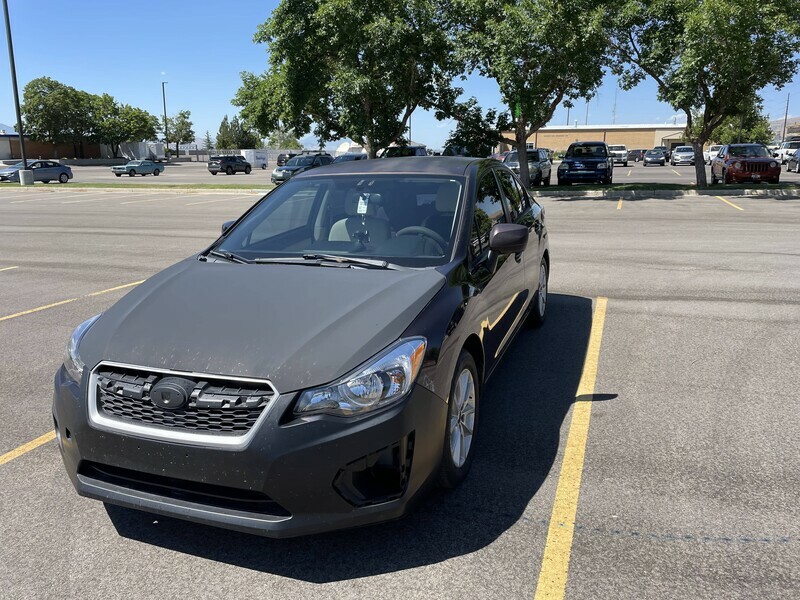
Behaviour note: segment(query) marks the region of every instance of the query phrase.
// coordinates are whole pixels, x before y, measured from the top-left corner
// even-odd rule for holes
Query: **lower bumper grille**
[[[208,375],[183,375],[175,377],[169,372],[152,371],[146,368],[99,365],[94,376],[93,400],[99,413],[119,421],[159,427],[230,436],[241,436],[250,431],[268,404],[277,397],[277,391],[267,382],[255,382],[221,378]],[[156,403],[150,393],[160,382],[167,383],[177,380],[185,392],[183,401],[178,408],[166,407],[161,403]]]
[[[155,475],[87,461],[82,461],[77,472],[86,477],[112,485],[182,501],[229,510],[278,516],[291,517],[290,513],[264,493],[253,490],[246,490]]]

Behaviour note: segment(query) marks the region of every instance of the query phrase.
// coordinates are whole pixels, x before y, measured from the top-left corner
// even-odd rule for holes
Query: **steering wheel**
[[[442,254],[446,254],[446,249],[448,245],[447,241],[437,233],[431,229],[421,226],[410,226],[399,230],[396,234],[398,237],[403,236],[419,235],[428,238],[437,244]]]

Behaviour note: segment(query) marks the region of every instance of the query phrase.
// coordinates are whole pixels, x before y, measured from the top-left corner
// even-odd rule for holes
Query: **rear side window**
[[[498,170],[496,173],[502,189],[507,201],[510,213],[510,220],[515,223],[525,208],[523,205],[523,195],[521,189],[517,187],[517,183],[510,173]]]
[[[489,250],[489,232],[494,224],[506,221],[502,203],[501,194],[494,176],[491,172],[483,176],[478,186],[476,202],[474,211],[472,232],[470,242],[470,253],[472,258],[478,260],[485,258]]]

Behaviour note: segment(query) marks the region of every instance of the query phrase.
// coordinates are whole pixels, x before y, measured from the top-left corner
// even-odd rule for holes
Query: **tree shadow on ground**
[[[582,371],[592,320],[592,300],[574,296],[552,294],[549,299],[548,321],[538,330],[522,330],[515,340],[484,391],[475,458],[469,478],[457,489],[447,492],[434,490],[403,520],[369,527],[301,538],[276,540],[205,526],[107,505],[108,512],[119,535],[168,549],[263,572],[316,583],[338,581],[403,570],[439,562],[476,551],[490,544],[517,522],[551,470],[559,445],[561,424],[574,399]],[[607,400],[617,396],[610,394],[596,394],[593,400]]]

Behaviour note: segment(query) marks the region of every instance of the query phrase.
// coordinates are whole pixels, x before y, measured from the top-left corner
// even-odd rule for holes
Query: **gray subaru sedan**
[[[222,235],[206,249],[153,276],[103,313],[78,326],[69,340],[64,363],[56,374],[53,413],[57,438],[68,474],[80,495],[131,508],[273,537],[288,537],[400,518],[432,483],[450,489],[467,477],[480,427],[485,385],[515,334],[526,324],[539,325],[545,320],[550,259],[544,212],[505,165],[490,159],[422,157],[348,162],[303,172],[266,195],[235,222],[224,223]]]

